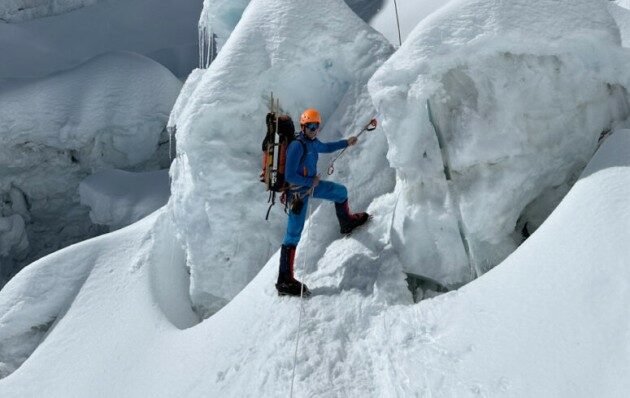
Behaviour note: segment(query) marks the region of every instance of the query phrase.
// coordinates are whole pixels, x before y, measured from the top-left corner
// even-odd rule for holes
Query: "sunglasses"
[[[308,130],[313,131],[315,131],[319,129],[320,125],[319,123],[308,123],[304,125]]]

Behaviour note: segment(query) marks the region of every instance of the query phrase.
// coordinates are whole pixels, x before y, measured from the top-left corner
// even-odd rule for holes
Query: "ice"
[[[606,1],[539,1],[453,1],[421,22],[400,49],[370,80],[370,92],[380,113],[389,145],[388,160],[397,169],[399,198],[394,217],[392,241],[407,271],[453,287],[465,282],[499,263],[522,242],[521,230],[526,227],[531,234],[557,204],[595,151],[600,135],[628,116],[627,88],[630,82],[628,71],[629,53],[621,49],[618,30],[606,7]]]
[[[26,233],[24,219],[18,214],[14,214],[8,217],[0,217],[0,257],[6,257],[24,254],[24,253],[28,247],[28,239]]]
[[[115,168],[124,168],[130,170],[149,170],[167,166],[169,161],[164,144],[159,146],[160,137],[165,141],[165,126],[169,112],[182,85],[168,70],[154,61],[139,55],[130,53],[114,53],[100,56],[74,69],[45,78],[27,81],[0,91],[0,194],[3,200],[0,209],[2,217],[12,217],[10,233],[5,231],[0,239],[4,247],[14,246],[15,250],[4,250],[0,255],[0,274],[4,280],[25,264],[69,244],[105,232],[90,221],[87,208],[79,206],[78,184],[93,172]],[[26,240],[19,237],[24,227],[30,243],[26,257],[22,249]],[[14,215],[23,220],[21,229]]]
[[[178,77],[185,78],[197,64],[197,36],[195,27],[203,0],[107,0],[62,14],[18,23],[0,23],[0,48],[2,52],[0,59],[0,80],[7,79],[43,77],[51,73],[72,68],[96,56],[112,51],[129,51],[145,55],[164,65]],[[62,4],[57,0],[46,0],[48,4]],[[41,4],[44,2],[35,0],[29,4]],[[78,5],[78,0],[72,2]]]
[[[259,180],[262,139],[265,133],[265,116],[271,91],[281,101],[281,105],[296,121],[304,108],[315,107],[321,111],[326,123],[321,139],[335,140],[356,131],[373,116],[373,109],[365,88],[366,81],[391,52],[390,44],[361,20],[341,1],[331,0],[316,4],[306,1],[280,1],[271,2],[255,1],[250,3],[238,25],[216,59],[206,71],[196,71],[189,78],[174,108],[169,125],[177,128],[178,155],[171,170],[173,178],[173,210],[178,230],[185,242],[188,264],[191,268],[191,295],[198,312],[210,315],[233,297],[255,276],[266,261],[279,247],[286,223],[281,204],[277,205],[268,222],[264,220],[268,196]],[[385,158],[365,159],[366,169],[380,171]],[[361,198],[354,197],[356,206],[367,205],[375,192],[368,187]],[[368,173],[356,175],[356,183],[371,179]],[[385,148],[380,144],[368,152],[384,154]],[[313,40],[312,29],[322,33]]]
[[[203,0],[203,8],[199,21],[200,53],[200,65],[205,68],[223,46],[239,21],[250,0]]]
[[[457,1],[425,19],[370,82],[371,98],[364,84],[392,51],[388,43],[337,1],[253,0],[211,67],[192,73],[174,107],[169,124],[177,134],[177,158],[171,171],[173,198],[168,206],[125,228],[66,248],[27,266],[0,291],[0,378],[1,397],[118,397],[288,396],[295,362],[295,396],[406,396],[622,397],[630,390],[628,350],[630,205],[630,144],[627,115],[628,51],[621,48],[618,30],[603,1],[570,0]],[[319,138],[327,141],[355,133],[375,114],[374,98],[384,126],[364,136],[337,164],[331,179],[347,184],[353,208],[370,211],[374,219],[349,237],[340,238],[330,203],[315,203],[298,251],[297,272],[314,293],[308,301],[276,296],[278,246],[286,219],[277,206],[269,223],[263,222],[266,195],[257,180],[266,98],[271,89],[294,119],[307,105],[322,108],[326,125]],[[31,217],[29,192],[13,184],[6,192],[1,211]],[[502,257],[506,259],[464,287],[441,295],[441,285],[458,286]],[[428,279],[436,288],[414,289],[418,304],[408,289],[407,275]],[[520,231],[530,225],[533,233],[525,242]],[[328,159],[323,158],[319,168],[324,174]],[[299,327],[300,345],[293,356]]]
[[[136,173],[113,169],[98,172],[88,177],[79,184],[80,203],[90,207],[90,218],[94,224],[106,225],[113,229],[117,229],[131,224],[143,218],[166,204],[170,195],[170,184],[168,170],[162,170]]]

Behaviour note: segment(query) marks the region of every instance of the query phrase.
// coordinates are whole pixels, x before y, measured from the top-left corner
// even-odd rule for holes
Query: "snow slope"
[[[603,1],[548,0],[528,1],[461,0],[451,2],[421,22],[403,45],[371,79],[369,88],[377,108],[383,116],[383,127],[389,143],[388,159],[397,172],[398,202],[393,222],[392,241],[408,272],[427,277],[449,286],[457,286],[486,271],[507,257],[547,216],[567,191],[594,152],[600,135],[630,114],[627,91],[630,86],[630,53],[620,47],[619,32]]]
[[[627,243],[630,238],[630,161],[630,130],[619,130],[609,137],[575,186],[544,224],[502,264],[460,290],[413,305],[399,264],[380,262],[371,250],[392,250],[388,245],[373,245],[374,228],[335,242],[329,249],[335,256],[309,257],[307,263],[318,262],[318,271],[304,275],[315,295],[304,303],[304,315],[295,379],[295,396],[530,396],[623,397],[630,387],[627,341],[630,333],[627,280],[629,276]],[[299,300],[277,297],[274,289],[277,255],[250,284],[217,314],[197,325],[186,301],[184,255],[173,242],[167,213],[159,212],[133,226],[66,249],[34,264],[9,283],[0,294],[0,339],[4,348],[39,331],[31,326],[57,321],[40,346],[18,370],[0,382],[1,397],[136,396],[172,397],[243,396],[285,396],[289,393]]]
[[[80,207],[77,188],[80,182],[94,171],[114,168],[139,169],[154,169],[168,165],[168,157],[157,148],[169,114],[182,83],[165,68],[154,61],[139,55],[130,53],[112,53],[97,57],[73,69],[44,78],[13,85],[0,91],[0,195],[3,199],[0,208],[1,223],[0,234],[0,274],[3,280],[12,274],[15,269],[35,259],[67,245],[103,232],[90,222],[86,208]],[[31,243],[26,249],[25,238]]]
[[[144,172],[129,172],[122,170],[111,169],[98,172],[88,177],[79,184],[79,191],[81,204],[90,207],[90,218],[94,224],[106,225],[113,229],[117,229],[134,223],[164,206],[168,201],[170,194],[170,183],[168,170],[163,170]]]
[[[54,72],[71,68],[99,54],[115,51],[131,51],[145,55],[166,66],[178,77],[185,77],[198,64],[196,24],[203,0],[107,0],[63,14],[19,23],[0,23],[0,79],[41,77]]]
[[[271,90],[281,101],[281,107],[297,121],[304,108],[315,107],[322,112],[325,124],[320,138],[325,141],[337,140],[359,130],[375,113],[365,86],[368,79],[393,50],[386,40],[361,20],[341,0],[327,0],[323,2],[277,0],[251,2],[233,33],[209,69],[195,71],[188,79],[174,107],[169,125],[177,129],[177,157],[171,170],[173,199],[172,206],[178,230],[185,244],[188,264],[191,269],[191,296],[197,310],[206,316],[214,312],[238,293],[258,272],[270,256],[279,248],[286,221],[280,205],[276,206],[268,222],[264,220],[268,195],[259,181],[262,139],[265,133],[265,118]],[[367,206],[372,198],[391,190],[394,179],[384,156],[386,149],[383,135],[376,132],[366,135],[365,145],[353,151],[354,170],[359,170],[350,181],[339,173],[332,178],[348,183],[353,205],[359,208]],[[322,233],[322,251],[334,235],[331,230]],[[337,169],[349,171],[341,161]],[[326,220],[334,216],[329,207]]]

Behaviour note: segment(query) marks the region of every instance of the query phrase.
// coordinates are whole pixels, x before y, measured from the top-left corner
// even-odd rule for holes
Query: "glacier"
[[[171,206],[179,234],[186,248],[187,262],[191,272],[191,297],[198,312],[208,317],[236,295],[258,272],[267,260],[279,247],[285,221],[279,205],[267,223],[264,218],[267,207],[267,195],[258,179],[265,116],[272,91],[282,107],[295,120],[306,107],[318,107],[326,121],[321,135],[324,140],[338,140],[341,134],[350,135],[370,120],[374,110],[365,86],[368,79],[393,50],[387,41],[363,22],[342,1],[330,0],[319,4],[306,1],[252,1],[209,69],[192,72],[184,86],[171,115],[169,126],[177,131],[177,155],[171,170],[173,180]],[[375,132],[357,158],[368,171],[393,177],[383,155],[385,151],[383,136]],[[349,187],[358,207],[367,205],[368,198],[387,191],[388,184],[366,173],[363,177],[355,178]],[[312,37],[311,30],[327,31],[326,36]],[[376,151],[380,156],[369,158]]]
[[[397,172],[398,203],[394,216],[392,240],[407,270],[449,286],[458,286],[479,276],[506,258],[524,240],[523,227],[532,233],[553,209],[575,180],[596,149],[600,135],[626,119],[630,113],[627,91],[630,81],[627,67],[629,53],[620,47],[619,31],[604,2],[546,1],[505,2],[504,1],[452,1],[421,22],[400,49],[376,73],[369,83],[370,92],[383,119],[383,127],[389,143],[388,159]]]
[[[627,93],[628,55],[607,1],[536,1],[454,0],[423,20],[396,53],[386,39],[353,14],[341,0],[326,0],[321,8],[307,1],[252,1],[212,64],[189,75],[167,122],[176,139],[177,155],[171,169],[172,195],[167,205],[132,225],[55,252],[24,268],[0,292],[0,396],[334,396],[623,396],[630,388],[627,346],[628,250],[630,223],[630,125]],[[294,120],[304,107],[315,106],[325,111],[321,139],[330,140],[353,134],[375,114],[383,123],[340,159],[331,178],[348,186],[353,207],[375,215],[371,223],[350,237],[340,239],[331,206],[315,203],[298,251],[297,272],[314,293],[308,301],[278,297],[274,288],[285,216],[277,205],[268,224],[264,220],[266,194],[258,181],[263,121],[271,90]],[[115,207],[116,189],[94,190],[85,196],[105,219],[130,206]],[[29,203],[11,190],[13,213],[23,214]],[[19,249],[20,225],[2,223],[13,237],[6,240]],[[437,295],[429,286],[447,286],[450,292]],[[84,187],[107,188],[106,184],[84,180]],[[414,277],[429,283],[411,290]],[[330,158],[322,157],[322,175]]]

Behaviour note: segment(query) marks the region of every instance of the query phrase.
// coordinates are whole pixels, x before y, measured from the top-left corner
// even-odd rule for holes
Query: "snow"
[[[369,88],[377,108],[383,116],[383,127],[389,143],[388,159],[397,172],[397,205],[393,217],[392,242],[407,272],[428,278],[447,286],[458,286],[485,272],[507,257],[523,240],[521,229],[535,230],[560,200],[595,151],[600,134],[628,116],[630,109],[627,98],[629,53],[621,48],[618,30],[603,1],[518,1],[514,2],[462,0],[449,3],[419,24],[403,45],[370,80]]]
[[[18,22],[60,14],[97,3],[100,0],[5,0],[0,6],[0,21],[11,22]]]
[[[168,126],[177,132],[177,158],[171,169],[173,197],[164,208],[125,228],[60,250],[27,266],[0,291],[0,378],[0,396],[180,397],[289,396],[297,334],[301,341],[295,359],[295,396],[531,396],[622,397],[630,390],[628,265],[630,233],[630,131],[627,119],[628,51],[621,48],[619,31],[604,1],[570,0],[455,0],[424,20],[393,57],[388,42],[354,15],[342,1],[253,0],[210,68],[191,73],[173,109]],[[355,133],[378,110],[383,126],[365,135],[337,164],[332,179],[348,185],[352,207],[373,213],[371,222],[347,238],[340,238],[330,203],[315,202],[297,254],[297,274],[314,292],[309,301],[277,296],[274,285],[285,217],[277,205],[270,223],[263,222],[266,195],[257,179],[268,92],[272,91],[295,120],[304,107],[320,107],[326,124],[319,138],[329,141]],[[81,135],[62,126],[98,126],[102,121],[136,127],[122,110],[160,109],[168,95],[141,96],[149,88],[179,87],[171,75],[143,57],[122,54],[92,61],[89,81],[102,96],[74,98],[83,89],[65,90],[82,74],[77,70],[35,83],[46,93],[59,92],[65,119],[47,115],[46,123],[59,123],[63,134],[38,128],[39,116],[12,135],[28,139],[37,174],[24,176],[13,147],[0,157],[12,163],[0,169],[31,184],[56,183],[76,197],[76,184],[89,174],[139,156],[141,142],[107,141],[100,159]],[[116,186],[118,171],[84,180],[84,196],[97,215],[112,218],[147,190]],[[36,220],[31,192],[12,181],[4,186],[0,234],[9,250],[20,251],[20,220]],[[82,121],[83,105],[90,109],[91,97],[109,117]],[[11,127],[31,115],[2,96],[15,119]],[[3,89],[17,99],[29,86],[10,81]],[[458,287],[480,273],[479,279],[443,295],[439,286]],[[80,179],[68,171],[68,164],[87,168]],[[140,169],[159,161],[151,157],[127,168]],[[107,80],[113,71],[124,71],[115,80],[134,95]],[[419,292],[412,283],[417,276],[428,281]],[[141,103],[119,104],[126,97],[141,98]],[[520,229],[529,226],[533,234],[524,241]],[[147,76],[134,73],[130,56]],[[100,62],[111,64],[98,74]],[[52,173],[63,169],[65,180]]]
[[[349,239],[338,239],[323,258],[314,253],[306,262],[318,262],[318,271],[303,275],[315,293],[305,304],[295,382],[295,396],[472,396],[621,396],[629,389],[627,339],[630,332],[627,326],[629,293],[626,284],[630,270],[626,265],[630,222],[630,187],[630,133],[619,129],[606,140],[586,172],[544,224],[502,264],[462,289],[413,305],[399,264],[382,261],[383,253],[373,252],[369,237],[379,233],[371,227]],[[28,267],[0,291],[0,341],[18,347],[46,333],[32,325],[46,325],[57,319],[40,346],[18,370],[0,382],[0,396],[152,396],[157,397],[248,396],[252,391],[267,396],[282,396],[289,392],[299,300],[277,297],[273,287],[278,257],[273,256],[259,275],[221,311],[198,325],[187,301],[184,254],[173,241],[168,213],[159,212],[132,226],[66,249]],[[5,351],[1,361],[7,364]]]
[[[91,175],[80,183],[79,188],[81,204],[90,207],[90,219],[96,224],[106,225],[113,229],[117,229],[131,224],[141,219],[165,205],[170,197],[170,184],[168,170],[162,170],[136,173],[113,169],[99,172]]]
[[[419,22],[438,9],[450,1],[448,0],[425,0],[421,1],[413,0],[397,0],[398,14],[400,25],[401,40],[404,42],[414,28]],[[383,1],[376,14],[369,19],[370,26],[382,33],[392,44],[399,45],[398,28],[396,18],[396,12],[394,0]]]
[[[191,73],[174,108],[168,125],[177,130],[177,156],[172,168],[172,209],[179,234],[185,243],[188,264],[191,269],[191,297],[198,312],[206,316],[212,314],[238,293],[258,272],[267,260],[279,247],[286,224],[286,217],[278,204],[271,215],[269,223],[265,221],[268,194],[259,181],[261,151],[260,146],[265,133],[264,120],[271,91],[281,101],[281,105],[296,121],[304,108],[315,107],[321,111],[326,124],[319,138],[332,141],[357,132],[375,113],[365,86],[367,80],[392,51],[386,40],[357,17],[342,1],[328,0],[323,3],[278,0],[251,2],[233,33],[208,69]],[[353,176],[349,188],[352,206],[358,210],[367,206],[372,198],[388,191],[393,185],[393,176],[384,156],[384,136],[376,131],[366,136],[366,142],[362,149],[353,150],[354,167],[364,171]],[[332,179],[347,183],[341,172]],[[341,161],[338,170],[348,170]],[[322,231],[323,243],[330,238]],[[329,207],[326,220],[334,214]],[[323,32],[314,38],[312,30]]]
[[[623,47],[630,47],[630,3],[615,2],[617,3],[609,3],[609,10],[611,14],[615,20],[619,28],[621,36],[622,42]]]
[[[22,82],[0,91],[0,176],[0,214],[3,218],[0,236],[2,279],[8,277],[18,268],[33,260],[69,244],[104,231],[90,222],[87,209],[79,206],[78,187],[80,182],[95,171],[117,168],[148,170],[168,166],[168,159],[164,149],[159,150],[159,140],[163,136],[168,114],[182,85],[168,70],[154,61],[139,55],[130,53],[112,53],[97,57],[76,68],[44,78]],[[26,241],[24,229],[30,243],[26,257],[23,249]]]
[[[54,72],[71,68],[100,54],[116,51],[129,51],[139,53],[153,59],[169,68],[176,76],[184,78],[197,66],[197,33],[195,27],[202,4],[202,0],[108,0],[59,15],[18,23],[0,23],[0,48],[2,52],[0,59],[0,79],[42,77]]]

